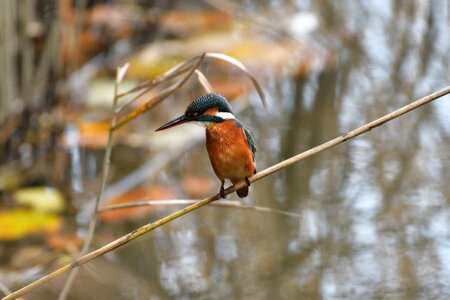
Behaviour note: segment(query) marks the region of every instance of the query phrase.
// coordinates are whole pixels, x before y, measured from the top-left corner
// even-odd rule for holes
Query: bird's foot
[[[223,180],[222,182],[219,194],[221,198],[226,199],[226,196],[225,192],[224,185],[225,182]]]
[[[225,189],[221,188],[219,193],[220,197],[223,197],[221,198],[226,199],[227,197],[227,195],[225,193]]]
[[[245,183],[246,181],[247,186],[251,186],[251,184],[248,177],[246,175],[245,179]]]

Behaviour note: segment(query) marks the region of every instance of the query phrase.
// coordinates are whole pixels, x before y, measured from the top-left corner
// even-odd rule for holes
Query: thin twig
[[[235,66],[245,73],[250,79],[257,91],[265,111],[267,111],[267,104],[265,99],[265,95],[262,88],[256,79],[242,63],[236,59],[227,55],[219,53],[204,53],[204,54],[197,56],[177,65],[160,76],[152,80],[148,80],[141,83],[135,87],[117,96],[119,98],[141,91],[138,95],[121,103],[118,106],[115,112],[119,112],[138,98],[160,84],[176,77],[188,71],[189,71],[187,75],[177,83],[168,88],[149,100],[143,105],[136,110],[130,113],[115,126],[114,130],[118,129],[141,114],[152,108],[161,101],[167,97],[184,84],[194,71],[197,75],[200,82],[207,92],[212,92],[212,87],[206,78],[197,68],[205,58],[210,58],[224,61]],[[191,64],[196,61],[196,62],[192,67]]]
[[[3,294],[7,295],[11,293],[11,291],[4,283],[0,281],[0,290]]]
[[[87,254],[43,277],[16,291],[5,297],[3,300],[14,299],[23,295],[31,291],[37,287],[70,270],[76,268],[137,238],[148,232],[153,230],[186,214],[210,203],[220,198],[219,193],[213,196],[197,202],[157,221],[145,225],[94,251]],[[300,161],[362,134],[366,132],[432,101],[450,93],[450,86],[431,94],[378,119],[311,149],[285,160],[262,171],[249,178],[250,183],[255,182],[261,179]],[[225,190],[225,196],[247,185],[244,179],[235,185],[230,187]]]
[[[122,93],[119,93],[117,97],[120,99],[121,98],[128,95],[149,87],[151,86],[155,86],[170,79],[172,79],[178,76],[183,73],[187,72],[191,68],[190,66],[194,61],[199,59],[201,56],[197,56],[177,65],[164,73],[164,74],[153,79],[145,80],[129,90]]]
[[[104,192],[109,171],[110,162],[110,158],[112,150],[113,138],[113,132],[112,127],[116,124],[117,116],[114,112],[116,108],[118,99],[117,97],[119,86],[122,81],[125,74],[129,66],[128,63],[123,66],[117,68],[116,76],[116,80],[114,88],[114,95],[112,107],[112,112],[111,124],[110,129],[108,135],[108,140],[104,158],[102,172],[100,188],[95,201],[95,206],[89,223],[88,232],[82,249],[80,252],[81,256],[87,253],[89,249],[95,230],[97,221],[98,211],[99,206]],[[64,285],[63,289],[59,296],[59,300],[66,298],[69,292],[73,282],[77,274],[77,269],[73,269]]]
[[[118,95],[118,99],[119,98],[138,92],[140,92],[139,94],[131,98],[124,101],[120,102],[116,109],[116,113],[120,112],[124,108],[126,107],[140,97],[154,88],[161,84],[181,75],[182,74],[187,72],[190,70],[190,66],[186,66],[183,68],[177,68],[176,72],[171,72],[170,74],[164,73],[163,75],[151,80],[147,80],[139,84],[133,88],[123,93]]]
[[[195,74],[196,74],[198,79],[200,83],[203,87],[207,93],[211,93],[213,92],[213,88],[212,86],[206,77],[201,71],[197,70],[195,70]]]
[[[114,210],[121,209],[133,208],[145,206],[156,206],[179,205],[191,205],[201,200],[187,200],[183,199],[167,200],[141,200],[122,204],[113,205],[109,205],[104,207],[99,208],[98,213],[101,213]],[[300,218],[301,214],[279,210],[267,207],[247,205],[243,204],[239,201],[222,200],[218,200],[211,203],[212,206],[217,206],[230,208],[245,209],[269,213],[274,213],[292,217]]]

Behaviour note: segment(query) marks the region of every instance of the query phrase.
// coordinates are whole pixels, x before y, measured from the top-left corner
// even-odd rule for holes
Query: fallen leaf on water
[[[207,31],[221,29],[226,29],[232,26],[232,19],[230,15],[226,13],[218,11],[171,11],[162,16],[160,30],[170,33],[180,35],[197,33],[201,31]]]
[[[11,241],[20,239],[30,235],[42,232],[49,233],[56,232],[61,224],[61,220],[57,215],[36,210],[20,209],[8,210],[0,211],[0,240],[7,241]]]
[[[49,187],[41,186],[39,187],[29,187],[20,189],[16,191],[13,195],[17,204],[24,205],[34,208],[36,210],[47,212],[62,212],[65,208],[65,204],[64,199],[62,195],[57,189]]]
[[[79,146],[93,149],[106,147],[108,139],[110,124],[109,122],[83,122],[78,124],[79,134],[80,134],[78,144]]]
[[[129,191],[123,194],[116,198],[114,198],[105,202],[105,206],[118,204],[122,204],[130,202],[138,201],[161,200],[165,200],[173,198],[171,193],[169,189],[164,187],[154,187],[150,188],[137,188]],[[100,220],[110,223],[120,222],[126,220],[133,220],[144,217],[153,211],[154,207],[150,206],[142,206],[134,208],[119,209],[103,212],[100,215]]]
[[[77,122],[76,127],[74,126],[68,127],[64,134],[62,138],[62,144],[66,147],[82,147],[90,149],[102,149],[106,147],[108,140],[109,130],[110,126],[110,122],[108,121],[97,120],[93,121],[89,120],[84,120]],[[121,142],[123,137],[125,134],[124,130],[117,133],[113,141],[115,143]]]

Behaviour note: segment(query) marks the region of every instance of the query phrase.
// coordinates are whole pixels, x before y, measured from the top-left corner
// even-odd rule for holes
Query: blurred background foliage
[[[449,84],[450,80],[450,1],[378,1],[334,0],[225,1],[221,0],[187,1],[1,0],[0,5],[0,202],[0,287],[3,293],[20,287],[78,256],[98,188],[101,165],[107,138],[116,67],[128,61],[131,65],[121,89],[126,89],[155,76],[186,59],[206,51],[225,53],[243,62],[265,87],[270,112],[264,112],[249,79],[225,64],[207,61],[200,66],[215,90],[229,98],[239,118],[255,132],[258,170],[326,141]],[[83,267],[70,293],[69,299],[209,298],[282,299],[315,298],[450,298],[450,103],[447,97],[338,147],[254,184],[246,204],[272,207],[301,214],[301,219],[252,211],[207,206]],[[186,125],[157,135],[153,129],[182,112],[193,99],[205,92],[195,79],[191,79],[175,95],[116,133],[105,199],[106,203],[122,203],[142,199],[194,199],[209,196],[219,188],[203,145],[203,129]],[[141,225],[164,216],[179,207],[167,205],[102,213],[92,246],[96,248]],[[66,278],[62,277],[34,291],[27,299],[56,299]],[[149,91],[136,105],[153,96]]]

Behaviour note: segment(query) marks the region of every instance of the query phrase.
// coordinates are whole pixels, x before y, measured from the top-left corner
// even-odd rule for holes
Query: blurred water
[[[125,276],[131,285],[109,285],[108,289],[120,288],[120,298],[187,299],[449,299],[450,292],[450,99],[446,97],[348,142],[309,159],[254,184],[246,203],[301,213],[302,217],[298,219],[258,212],[207,207],[184,217],[115,252],[111,263],[130,272],[110,272],[95,280],[115,282]],[[310,41],[319,52],[330,54],[333,62],[305,74],[295,74],[287,67],[280,75],[271,75],[270,70],[257,74],[269,80],[265,86],[270,106],[269,114],[263,113],[254,93],[251,97],[252,108],[238,115],[255,133],[258,148],[257,161],[259,170],[344,133],[450,84],[450,1],[380,1],[334,0],[308,1],[297,0],[262,3],[255,1],[241,1],[233,15],[257,34],[271,38]],[[178,186],[181,174],[199,173],[214,177],[203,145],[179,157],[172,170],[165,171],[159,180]],[[94,268],[106,262],[102,259],[89,264]],[[72,183],[76,189],[80,183],[74,178]],[[92,276],[92,271],[83,271],[86,277]],[[209,1],[220,7],[222,1]],[[152,220],[169,212],[163,211]]]

